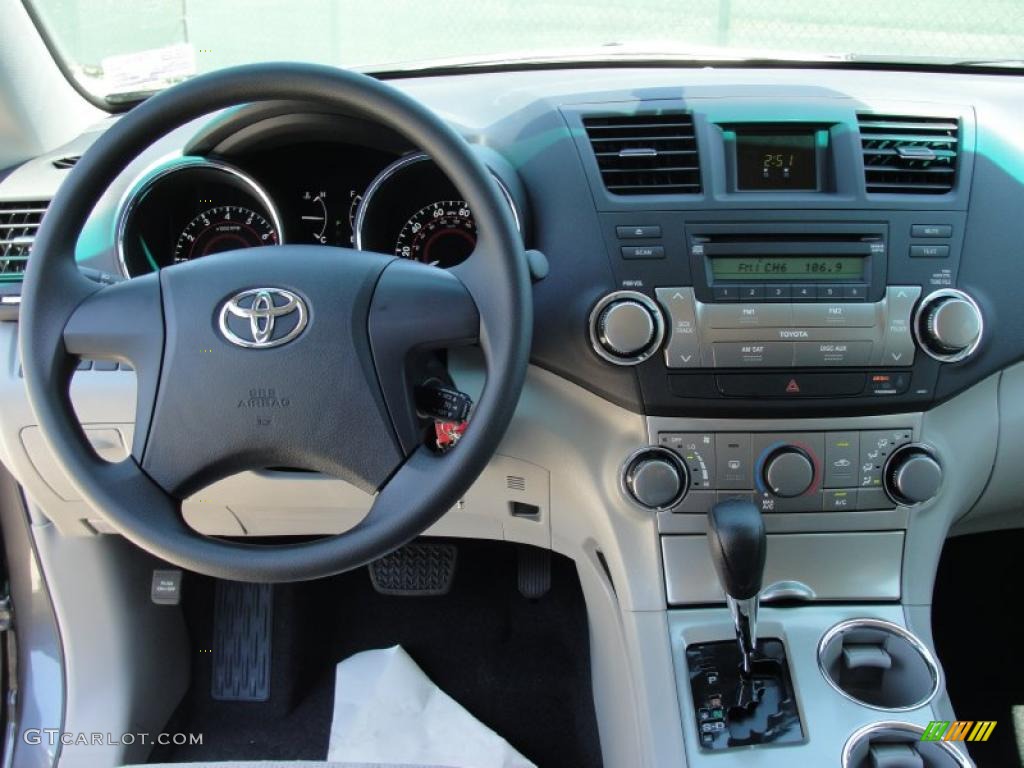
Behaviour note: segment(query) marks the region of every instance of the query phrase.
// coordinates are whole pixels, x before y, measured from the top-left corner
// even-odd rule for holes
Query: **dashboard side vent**
[[[864,162],[866,191],[870,193],[937,195],[948,193],[953,189],[957,171],[959,128],[959,119],[925,116],[858,114],[858,118]]]
[[[608,191],[616,195],[699,194],[702,190],[699,157],[692,116],[686,113],[585,116],[583,123],[597,160],[603,182]]]
[[[36,232],[48,205],[48,201],[14,202],[0,202],[0,284],[19,282],[23,279],[26,264]]]
[[[52,166],[60,170],[67,170],[73,168],[80,159],[80,155],[74,155],[70,156],[66,156],[58,158],[52,161]]]

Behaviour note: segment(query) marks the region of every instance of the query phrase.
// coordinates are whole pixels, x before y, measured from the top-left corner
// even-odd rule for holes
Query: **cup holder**
[[[878,619],[861,618],[843,622],[834,626],[823,636],[818,649],[818,662],[823,675],[830,685],[844,696],[864,706],[883,711],[894,712],[913,710],[930,702],[940,689],[941,675],[937,662],[927,647],[914,635],[896,624]]]
[[[845,744],[842,755],[842,768],[876,768],[880,766],[913,766],[917,768],[972,768],[972,762],[950,742],[938,741],[920,741],[924,730],[921,726],[903,722],[880,722],[871,724],[854,732]]]

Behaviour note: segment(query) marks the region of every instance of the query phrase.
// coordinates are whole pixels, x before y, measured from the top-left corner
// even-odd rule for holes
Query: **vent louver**
[[[76,156],[66,156],[53,160],[52,163],[53,167],[62,170],[72,169],[80,159],[80,156]]]
[[[25,267],[37,230],[48,205],[48,201],[16,202],[0,202],[0,284],[22,281]]]
[[[866,191],[872,193],[927,195],[940,195],[951,191],[955,183],[958,155],[959,119],[925,116],[858,114],[864,163]]]
[[[608,191],[616,195],[698,194],[702,191],[699,157],[692,116],[684,113],[673,114],[596,116],[584,118],[583,123],[596,157],[603,181]]]

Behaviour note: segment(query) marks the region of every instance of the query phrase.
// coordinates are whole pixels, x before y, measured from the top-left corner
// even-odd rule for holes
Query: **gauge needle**
[[[321,216],[311,216],[305,215],[300,217],[302,220],[313,221],[323,221],[325,217]]]

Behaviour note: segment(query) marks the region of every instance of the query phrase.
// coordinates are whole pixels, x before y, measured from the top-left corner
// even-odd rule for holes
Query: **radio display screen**
[[[857,256],[822,256],[740,257],[719,256],[710,259],[711,273],[715,281],[825,280],[862,279],[864,275],[865,258]]]
[[[738,132],[736,140],[737,189],[742,190],[817,190],[818,184],[816,142],[816,131],[797,133],[754,133]]]

